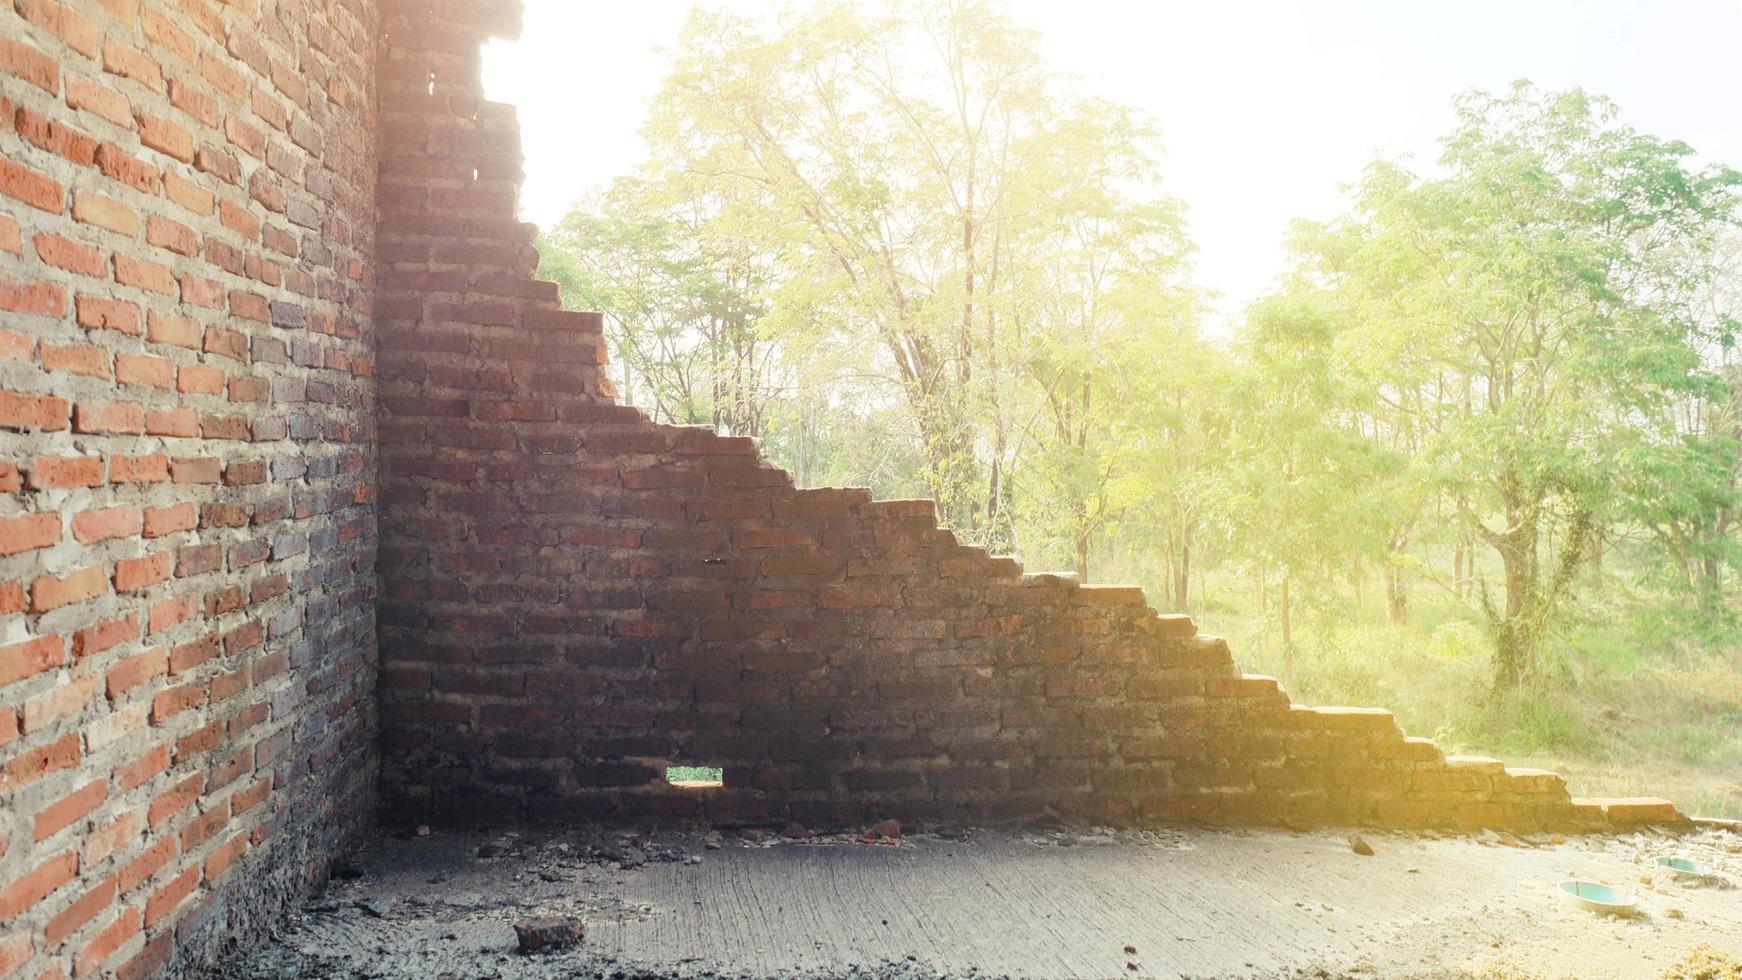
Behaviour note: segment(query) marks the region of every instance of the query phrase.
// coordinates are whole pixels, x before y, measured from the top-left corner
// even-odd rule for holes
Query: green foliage
[[[880,496],[931,496],[963,539],[1091,578],[1137,578],[1159,606],[1195,612],[1308,699],[1396,704],[1412,726],[1469,746],[1604,759],[1653,754],[1724,758],[1735,742],[1692,730],[1624,750],[1588,718],[1591,696],[1630,697],[1661,668],[1677,679],[1735,669],[1711,651],[1734,648],[1742,543],[1741,174],[1627,125],[1612,102],[1577,90],[1464,94],[1433,166],[1378,160],[1362,173],[1340,218],[1293,228],[1289,266],[1225,344],[1204,339],[1183,206],[1165,191],[1158,135],[1134,110],[1085,94],[993,0],[826,1],[759,19],[703,10],[690,14],[646,123],[647,164],[586,201],[540,241],[544,269],[572,306],[604,309],[619,389],[657,418],[752,435],[805,485],[870,485]]]
[[[652,156],[642,171],[565,220],[548,238],[564,258],[551,264],[578,301],[596,303],[612,314],[614,349],[629,397],[666,419],[704,421],[757,436],[805,482],[842,478],[934,496],[949,523],[968,540],[1073,565],[1081,574],[1129,501],[1133,430],[1123,413],[1165,395],[1152,371],[1172,340],[1192,340],[1198,304],[1187,283],[1187,242],[1180,205],[1160,191],[1154,132],[1132,110],[1083,95],[1039,59],[1035,39],[989,2],[830,3],[785,12],[778,27],[725,13],[692,13],[644,130]]]
[[[1356,190],[1353,212],[1327,226],[1302,226],[1296,239],[1302,274],[1350,311],[1349,359],[1379,396],[1419,413],[1422,439],[1417,450],[1434,491],[1452,502],[1461,525],[1493,550],[1503,566],[1499,590],[1478,589],[1496,646],[1496,679],[1510,686],[1540,671],[1539,657],[1578,570],[1617,524],[1643,521],[1683,532],[1685,558],[1716,552],[1695,544],[1714,514],[1731,508],[1735,492],[1732,433],[1686,429],[1687,409],[1728,403],[1729,387],[1706,347],[1729,350],[1736,320],[1705,302],[1727,273],[1717,258],[1737,213],[1742,174],[1720,166],[1693,169],[1688,146],[1643,135],[1620,122],[1613,104],[1578,91],[1543,93],[1522,82],[1502,96],[1474,92],[1458,100],[1459,126],[1445,138],[1440,175],[1423,178],[1393,163],[1375,163]]]

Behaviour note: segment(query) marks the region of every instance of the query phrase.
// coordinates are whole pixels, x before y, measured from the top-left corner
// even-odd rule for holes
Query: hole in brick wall
[[[670,785],[680,788],[713,788],[724,787],[723,769],[718,767],[694,766],[670,766],[665,769],[666,780]]]

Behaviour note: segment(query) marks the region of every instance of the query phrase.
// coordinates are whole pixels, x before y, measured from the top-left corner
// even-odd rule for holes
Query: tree
[[[1177,205],[1155,194],[1150,132],[1122,109],[1082,99],[1044,66],[1034,39],[986,0],[940,0],[883,6],[833,3],[790,15],[777,35],[725,13],[692,13],[645,130],[653,153],[649,179],[714,197],[708,220],[714,234],[741,237],[776,249],[782,275],[761,328],[771,337],[811,345],[824,336],[850,362],[838,366],[841,375],[878,379],[903,402],[924,467],[926,485],[947,521],[968,539],[999,547],[1015,542],[1008,508],[1023,411],[1011,401],[1023,382],[1043,383],[1033,372],[1028,339],[1085,328],[1079,305],[1071,322],[1039,322],[1037,284],[1069,289],[1102,288],[1043,256],[1092,264],[1099,260],[1055,248],[1075,234],[1077,247],[1098,249],[1133,229],[1132,255],[1146,207],[1169,218],[1173,238],[1145,274],[1169,285],[1184,262]],[[1067,441],[1083,414],[1060,401],[1058,432]]]
[[[1331,581],[1349,560],[1384,551],[1384,499],[1372,494],[1378,476],[1399,462],[1356,428],[1352,406],[1360,403],[1336,352],[1343,328],[1328,298],[1298,284],[1253,306],[1241,339],[1245,373],[1239,380],[1241,399],[1235,428],[1237,524],[1242,528],[1242,550],[1280,580],[1279,623],[1285,659],[1285,681],[1293,683],[1294,617],[1301,584],[1314,586],[1314,594],[1329,593]]]
[[[1439,176],[1419,176],[1392,162],[1372,165],[1357,189],[1353,212],[1329,226],[1306,230],[1300,252],[1310,276],[1342,294],[1359,317],[1352,343],[1370,363],[1386,362],[1395,389],[1418,388],[1443,380],[1464,394],[1426,404],[1424,457],[1440,491],[1459,503],[1461,522],[1500,559],[1503,582],[1499,597],[1481,591],[1495,643],[1497,683],[1510,686],[1532,675],[1537,649],[1598,529],[1625,515],[1617,503],[1634,475],[1682,452],[1671,411],[1682,397],[1711,397],[1719,382],[1700,356],[1697,343],[1709,327],[1696,302],[1717,271],[1713,250],[1721,229],[1734,220],[1741,175],[1725,167],[1694,168],[1688,146],[1643,135],[1619,121],[1614,104],[1578,90],[1547,94],[1521,82],[1501,96],[1473,92],[1458,101],[1458,127],[1444,139]],[[1559,550],[1545,559],[1541,549],[1552,540]]]
[[[706,423],[731,434],[762,436],[777,365],[771,347],[756,332],[764,294],[772,275],[765,260],[755,249],[708,234],[694,200],[670,199],[640,180],[622,179],[589,208],[574,210],[540,240],[541,272],[560,284],[568,304],[607,311],[614,329],[608,330],[625,400],[643,405],[655,419],[682,424]]]

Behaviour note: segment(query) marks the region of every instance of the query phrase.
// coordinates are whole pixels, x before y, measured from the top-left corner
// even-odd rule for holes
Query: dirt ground
[[[1343,832],[1229,831],[969,832],[955,836],[915,835],[869,844],[847,835],[795,841],[767,832],[589,831],[464,834],[443,832],[380,838],[298,913],[271,945],[222,968],[223,977],[401,978],[720,977],[1421,977],[1742,978],[1742,835],[1723,831],[1556,839],[1365,834],[1374,856],[1357,855]],[[517,954],[514,922],[536,914],[578,917],[587,923],[584,942],[562,953]],[[1639,913],[1625,919],[1592,914],[1559,897],[1555,883],[1576,877],[1622,886],[1637,896]],[[1690,856],[1724,873],[1724,881],[1678,881],[1654,862],[1669,855]]]

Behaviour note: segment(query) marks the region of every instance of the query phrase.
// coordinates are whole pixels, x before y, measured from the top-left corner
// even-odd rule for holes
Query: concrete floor
[[[1368,834],[1375,856],[1356,856],[1342,833],[1180,831],[1059,833],[978,831],[956,839],[922,835],[891,843],[862,843],[848,836],[794,842],[769,834],[664,833],[639,835],[593,831],[496,835],[443,833],[382,840],[357,858],[353,879],[336,881],[301,911],[274,945],[223,968],[223,977],[697,977],[952,976],[1073,977],[1656,977],[1699,947],[1742,959],[1742,891],[1725,883],[1694,885],[1670,879],[1653,865],[1660,855],[1689,854],[1742,880],[1742,836],[1713,830],[1678,839],[1654,834],[1536,841]],[[580,916],[588,934],[581,947],[561,954],[517,955],[512,922],[535,913]],[[1593,915],[1558,898],[1554,883],[1575,876],[1627,886],[1639,896],[1640,914],[1627,920]]]

